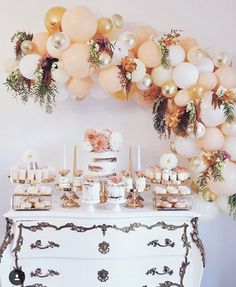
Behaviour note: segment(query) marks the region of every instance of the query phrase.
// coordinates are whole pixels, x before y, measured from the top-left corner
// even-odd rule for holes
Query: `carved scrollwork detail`
[[[109,278],[109,272],[107,270],[103,269],[99,271],[98,271],[97,275],[98,273],[97,279],[101,282],[106,282]]]
[[[36,283],[32,285],[28,285],[24,287],[47,287],[42,284]]]
[[[200,238],[198,228],[198,218],[193,218],[191,221],[191,222],[193,229],[193,233],[192,231],[191,236],[193,241],[196,245],[200,251],[202,258],[203,266],[205,269],[206,263],[206,258],[204,246],[201,239]]]
[[[157,275],[173,275],[173,270],[169,267],[168,266],[164,266],[163,269],[163,271],[161,272],[157,271],[157,268],[153,268],[149,269],[146,273],[146,275],[154,275],[152,276]]]
[[[172,247],[172,248],[176,245],[174,244],[176,243],[171,240],[167,238],[166,237],[165,242],[164,244],[161,244],[159,240],[154,240],[148,243],[147,245],[149,246],[158,247],[156,246],[163,247]]]
[[[44,278],[51,276],[58,276],[60,273],[51,269],[48,269],[48,272],[45,274],[43,274],[41,268],[37,268],[36,270],[31,272],[30,275],[31,277],[35,277]]]
[[[110,249],[110,244],[104,241],[100,243],[99,242],[99,247],[98,251],[102,254],[106,254],[109,253]]]
[[[6,250],[8,246],[12,241],[14,237],[14,235],[12,233],[13,220],[12,220],[8,218],[6,218],[6,230],[3,242],[0,247],[0,261],[1,263],[1,259],[5,250]]]
[[[51,248],[55,248],[56,246],[56,248],[60,247],[60,245],[52,241],[48,241],[48,244],[44,246],[42,244],[41,240],[37,240],[36,242],[31,244],[31,249],[42,249],[40,250]]]

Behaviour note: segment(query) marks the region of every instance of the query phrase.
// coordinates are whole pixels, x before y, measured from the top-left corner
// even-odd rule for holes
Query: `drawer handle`
[[[100,243],[99,242],[99,246],[98,250],[101,254],[105,254],[109,253],[110,249],[110,244],[104,241]]]
[[[41,284],[36,283],[32,285],[28,285],[24,287],[47,287]]]
[[[60,247],[60,245],[52,241],[48,241],[48,245],[44,246],[42,246],[42,244],[41,240],[37,240],[36,242],[31,244],[31,249],[42,249],[40,250],[45,249],[52,248],[56,247],[56,248]]]
[[[98,273],[97,279],[101,282],[106,282],[109,278],[109,272],[104,269],[103,269],[99,271],[98,271],[97,275]]]
[[[157,275],[164,275],[168,274],[169,275],[173,275],[173,271],[170,267],[166,266],[163,267],[163,272],[159,272],[158,273],[157,268],[153,268],[149,269],[146,273],[146,275],[154,275],[152,276]]]
[[[31,272],[30,275],[31,277],[35,277],[44,278],[51,276],[58,276],[60,273],[51,269],[48,269],[48,273],[47,273],[43,275],[42,272],[41,268],[37,268],[36,270]]]
[[[164,244],[159,243],[159,240],[154,240],[148,243],[147,245],[149,246],[158,247],[156,246],[163,247],[172,247],[172,248],[176,245],[174,244],[176,243],[171,240],[167,238],[166,237],[165,242]]]

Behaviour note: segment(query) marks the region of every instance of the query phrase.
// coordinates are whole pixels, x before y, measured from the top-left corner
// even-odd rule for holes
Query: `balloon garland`
[[[231,58],[225,53],[221,53],[212,58],[205,50],[201,48],[196,40],[190,37],[181,37],[181,31],[173,30],[166,34],[159,35],[153,28],[146,26],[137,27],[134,31],[121,32],[124,25],[123,17],[115,13],[111,18],[105,17],[97,19],[91,10],[83,5],[74,8],[54,7],[47,11],[44,20],[47,31],[34,34],[19,31],[14,34],[11,40],[15,45],[15,60],[9,60],[6,64],[7,77],[5,84],[7,88],[14,96],[18,96],[24,104],[31,98],[45,108],[47,112],[51,113],[56,101],[58,88],[58,84],[65,84],[74,99],[81,100],[86,96],[95,82],[99,82],[100,86],[115,99],[122,100],[128,100],[131,95],[138,104],[147,107],[153,106],[153,118],[154,128],[160,138],[168,138],[173,134],[171,145],[172,151],[188,159],[191,167],[196,176],[192,186],[194,190],[202,194],[202,198],[207,202],[219,200],[219,206],[226,210],[226,205],[230,205],[231,211],[236,215],[236,197],[235,193],[236,179],[236,143],[236,122],[235,118],[236,90],[236,71],[232,66]]]

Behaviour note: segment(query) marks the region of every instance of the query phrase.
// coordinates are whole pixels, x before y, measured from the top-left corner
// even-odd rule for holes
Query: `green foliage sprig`
[[[236,216],[236,193],[232,195],[228,198],[228,203],[230,207],[230,215],[233,215],[235,220]]]
[[[16,44],[15,45],[14,50],[15,50],[16,60],[20,60],[24,55],[24,54],[21,50],[21,45],[23,41],[28,40],[32,41],[33,37],[33,35],[32,33],[28,33],[24,31],[17,31],[11,38],[11,42]]]

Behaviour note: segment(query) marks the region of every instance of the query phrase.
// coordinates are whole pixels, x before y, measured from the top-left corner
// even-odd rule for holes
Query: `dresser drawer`
[[[168,224],[160,222],[156,223],[151,222],[141,223],[131,223],[125,222],[120,224],[119,226],[114,224],[87,226],[76,223],[67,223],[58,221],[53,223],[31,222],[20,222],[18,227],[19,231],[18,238],[21,243],[19,257],[51,257],[74,258],[92,258],[96,259],[109,258],[122,258],[139,257],[163,255],[184,255],[186,251],[185,247],[188,242],[187,226],[175,223]]]
[[[171,256],[173,257],[148,258],[117,260],[82,260],[54,259],[48,258],[46,261],[42,259],[22,259],[20,263],[26,276],[25,286],[31,286],[36,283],[41,284],[46,287],[64,287],[68,285],[68,283],[77,285],[83,287],[94,287],[98,286],[113,287],[127,286],[132,287],[141,287],[146,285],[150,287],[158,286],[158,284],[167,281],[179,284],[180,282],[179,270],[184,259],[181,257]]]

